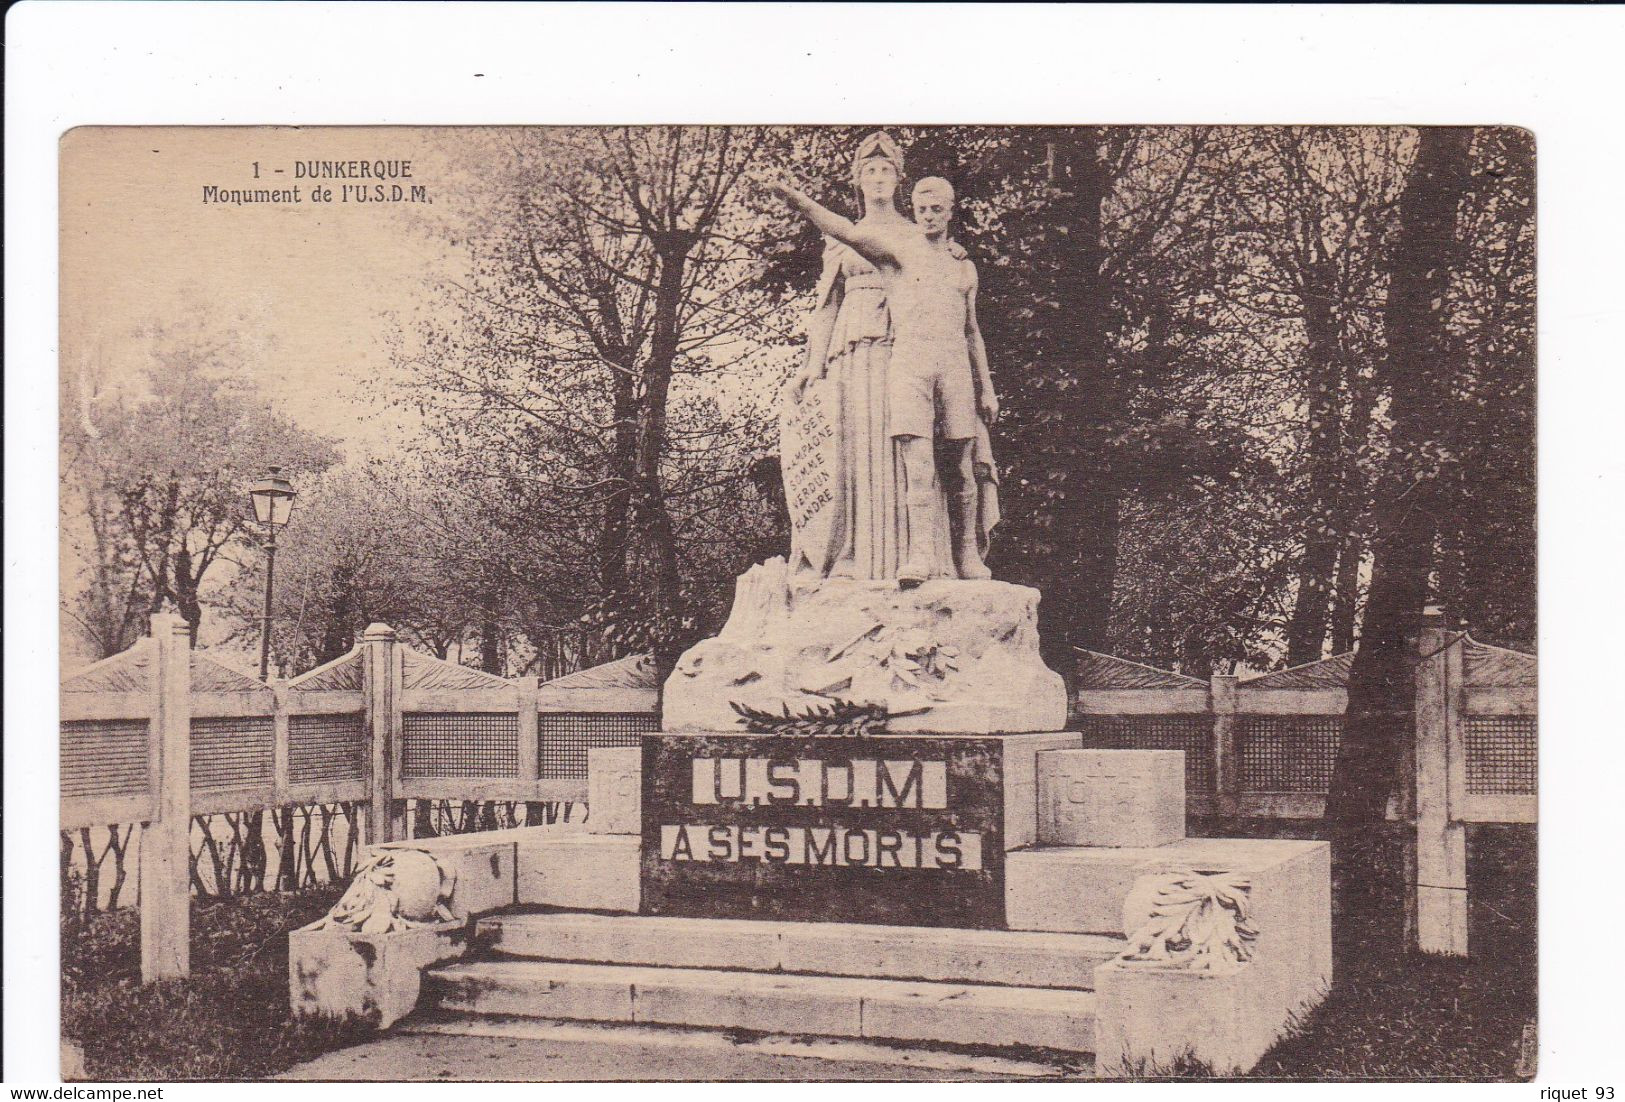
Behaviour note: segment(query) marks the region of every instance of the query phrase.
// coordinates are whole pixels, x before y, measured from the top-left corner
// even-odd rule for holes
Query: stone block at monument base
[[[1159,846],[1185,837],[1185,792],[1184,755],[1182,751],[1070,749],[1052,750],[1038,755],[1039,785],[1038,840],[1046,845],[1120,847]]]
[[[1041,847],[1007,855],[1006,916],[1011,929],[1126,935],[1130,946],[1118,959],[1099,966],[1094,977],[1098,1026],[1097,1073],[1104,1076],[1140,1076],[1168,1070],[1187,1055],[1223,1074],[1244,1071],[1324,997],[1332,982],[1329,845],[1311,841],[1190,838],[1157,847]],[[1210,956],[1173,918],[1206,909],[1230,921],[1223,941]]]
[[[1051,752],[1068,751],[1081,745],[1081,736],[1078,732],[1058,732],[1005,736],[1001,739],[1004,749],[1005,849],[1012,850],[1027,847],[1039,840],[1040,761]]]
[[[517,842],[517,895],[519,904],[573,909],[636,913],[640,904],[639,875],[640,838],[636,835],[600,834],[552,831],[546,828],[532,828]]]
[[[638,835],[641,831],[641,750],[638,746],[594,748],[588,750],[588,812],[587,831],[596,834]]]
[[[368,848],[367,853],[424,853],[434,859],[448,883],[447,907],[453,917],[462,919],[515,903],[516,838],[509,831],[486,831],[476,833],[381,843]]]
[[[450,921],[426,927],[373,934],[322,928],[320,922],[289,933],[289,978],[290,1008],[295,1016],[366,1017],[376,1013],[378,1028],[387,1028],[414,1010],[419,999],[424,968],[463,956],[468,942],[468,925],[463,921]]]
[[[1245,961],[1220,960],[1194,969],[1188,960],[1133,959],[1136,935],[1130,931],[1131,952],[1095,970],[1099,1028],[1095,1065],[1099,1076],[1143,1075],[1170,1066],[1187,1054],[1222,1075],[1247,1072],[1286,1032],[1324,999],[1332,984],[1330,869],[1329,845],[1321,842],[1271,843],[1297,847],[1295,854],[1280,850],[1272,859],[1262,851],[1229,864],[1230,874],[1189,877],[1189,864],[1176,873],[1151,874],[1141,880],[1125,902],[1124,926],[1146,928],[1159,887],[1176,882],[1179,899],[1216,891],[1217,897],[1240,901]]]
[[[1285,936],[1279,931],[1305,926],[1304,935],[1323,947],[1327,966],[1330,960],[1329,894],[1329,846],[1322,842],[1279,839],[1187,838],[1155,847],[1036,847],[1007,854],[1006,920],[1011,929],[1123,934],[1123,909],[1138,879],[1172,869],[1233,872],[1253,877],[1256,906],[1266,912],[1279,905],[1282,909],[1272,937]],[[1294,904],[1305,907],[1302,923],[1291,915]],[[1326,869],[1326,885],[1316,886],[1317,869]],[[1324,887],[1326,908],[1319,907]]]
[[[1120,962],[1102,965],[1096,975],[1097,1034],[1095,1040],[1096,1074],[1103,1078],[1141,1078],[1176,1073],[1188,1060],[1203,1064],[1220,1076],[1241,1074],[1253,1067],[1279,1036],[1279,1021],[1258,1004],[1263,993],[1252,972],[1252,965],[1244,963],[1222,971],[1204,972]]]
[[[839,737],[694,734],[645,736],[643,747],[591,755],[592,823],[622,830],[629,822],[629,778],[637,782],[639,834],[532,828],[387,844],[367,850],[363,875],[328,919],[290,934],[290,1004],[298,1015],[376,1014],[385,1027],[419,1007],[456,1015],[495,1015],[745,1030],[957,1045],[1024,1045],[1094,1055],[1097,1075],[1138,1077],[1167,1072],[1188,1056],[1223,1074],[1245,1071],[1326,994],[1331,981],[1329,849],[1323,842],[1182,837],[1160,845],[1035,845],[1038,834],[1074,829],[1059,817],[1040,823],[1047,791],[1096,784],[1128,833],[1159,838],[1174,820],[1161,803],[1179,754],[1080,750],[1073,732]],[[673,840],[685,824],[692,838],[686,849]]]
[[[1058,731],[1065,725],[1067,705],[1063,679],[1044,665],[1038,649],[1038,590],[996,581],[935,580],[904,590],[894,582],[831,578],[806,586],[788,579],[784,560],[775,559],[752,568],[738,580],[732,614],[719,636],[697,644],[682,656],[663,690],[663,724],[669,732],[743,730],[734,703],[776,715],[827,707],[836,701],[880,705],[897,717],[888,725],[891,732],[995,734]]]

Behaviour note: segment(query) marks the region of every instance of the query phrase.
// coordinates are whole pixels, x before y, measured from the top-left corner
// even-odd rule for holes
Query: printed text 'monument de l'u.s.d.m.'
[[[413,177],[411,160],[362,159],[357,160],[298,160],[291,162],[291,167],[256,161],[249,163],[253,184],[243,187],[215,184],[202,185],[202,202],[207,205],[295,205],[309,203],[432,203],[426,186],[409,182]],[[308,182],[291,186],[260,186],[260,182],[280,184],[290,179]],[[333,183],[318,183],[313,181],[337,181]]]
[[[210,185],[202,186],[202,202],[206,205],[303,205],[433,203],[426,185],[379,184],[342,184],[335,187],[327,185],[296,186],[285,188],[233,188]]]

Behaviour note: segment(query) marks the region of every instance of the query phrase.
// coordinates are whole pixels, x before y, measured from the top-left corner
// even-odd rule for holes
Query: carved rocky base
[[[722,632],[685,652],[665,686],[663,726],[666,731],[743,731],[735,702],[762,711],[799,713],[840,700],[883,706],[896,717],[889,725],[891,731],[984,734],[1058,731],[1064,726],[1067,709],[1063,679],[1044,665],[1039,653],[1036,618],[1039,596],[1036,589],[995,581],[935,580],[907,590],[892,582],[831,578],[803,586],[789,584],[784,561],[776,558],[752,568],[738,580],[733,611]]]

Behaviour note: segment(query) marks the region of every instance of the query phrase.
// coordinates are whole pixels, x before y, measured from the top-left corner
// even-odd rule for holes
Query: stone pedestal
[[[364,1017],[376,1014],[378,1028],[388,1028],[417,1007],[424,968],[460,957],[467,950],[468,923],[458,920],[425,927],[374,935],[310,926],[289,933],[289,978],[290,1008],[295,1016]]]
[[[1249,925],[1254,931],[1250,960],[1227,963],[1208,970],[1123,956],[1097,967],[1094,978],[1097,1003],[1096,1071],[1102,1077],[1143,1076],[1167,1071],[1187,1056],[1223,1075],[1243,1074],[1327,996],[1332,980],[1329,845],[1323,842],[1271,840],[1193,839],[1145,852],[1158,855],[1140,866],[1135,882],[1122,896],[1125,933],[1144,919],[1144,899],[1170,869],[1223,869],[1243,887]]]
[[[641,747],[622,747],[594,748],[588,751],[588,809],[587,832],[596,834],[635,835],[641,832]]]
[[[1046,845],[1119,847],[1163,845],[1185,837],[1185,794],[1183,751],[1069,749],[1049,750],[1038,755],[1039,841]]]
[[[665,686],[663,727],[671,732],[743,730],[735,703],[776,714],[826,707],[836,700],[882,705],[899,717],[888,724],[891,732],[991,734],[1056,731],[1064,726],[1067,709],[1063,679],[1044,665],[1038,650],[1038,590],[996,581],[935,580],[907,590],[892,582],[831,578],[804,586],[790,584],[782,558],[752,568],[739,579],[732,614],[722,632],[685,652]]]

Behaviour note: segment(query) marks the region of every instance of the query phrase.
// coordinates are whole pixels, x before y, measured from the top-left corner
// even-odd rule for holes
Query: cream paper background
[[[7,12],[6,587],[5,1076],[10,1084],[54,1082],[57,1055],[54,800],[56,447],[58,138],[71,127],[88,124],[732,122],[1183,122],[1518,123],[1537,133],[1541,205],[1542,867],[1541,1084],[1620,1086],[1625,1060],[1615,1027],[1621,966],[1598,916],[1619,913],[1622,892],[1607,867],[1619,832],[1619,713],[1611,694],[1625,476],[1617,435],[1625,394],[1618,366],[1625,214],[1616,192],[1625,174],[1616,108],[1625,94],[1618,57],[1625,15],[1619,8],[1327,7],[1122,7],[546,5],[24,4]],[[154,246],[118,245],[122,272],[103,289],[110,311],[129,311],[142,277],[178,263],[164,241],[203,232],[195,220],[165,221],[167,239],[132,209],[113,224]],[[298,323],[301,333],[338,332],[295,370],[320,372],[353,365],[364,350],[343,323],[353,304],[333,303]],[[346,1086],[347,1096],[397,1097],[404,1087]],[[227,235],[242,265],[254,262],[253,236]]]

